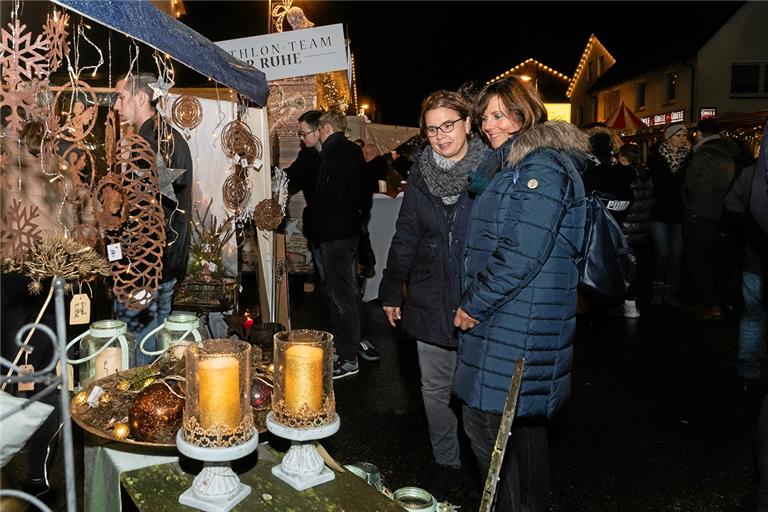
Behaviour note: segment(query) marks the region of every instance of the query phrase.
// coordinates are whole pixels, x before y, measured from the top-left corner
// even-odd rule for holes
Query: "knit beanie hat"
[[[680,130],[687,130],[683,123],[674,123],[669,125],[666,129],[664,133],[664,140],[668,140]]]

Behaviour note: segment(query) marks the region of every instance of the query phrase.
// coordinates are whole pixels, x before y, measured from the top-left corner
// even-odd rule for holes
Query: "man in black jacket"
[[[129,330],[134,334],[137,343],[136,364],[141,365],[151,362],[151,356],[146,356],[139,350],[138,345],[147,333],[164,322],[171,311],[174,287],[179,279],[183,278],[186,271],[189,252],[190,230],[189,221],[192,210],[193,162],[188,144],[182,135],[165,122],[156,110],[156,104],[163,91],[157,77],[149,73],[128,74],[116,83],[117,98],[113,108],[118,112],[121,122],[131,125],[138,134],[147,141],[158,156],[158,180],[165,221],[166,238],[162,261],[162,274],[159,287],[148,307],[139,312],[132,311],[116,301],[114,305],[116,317],[126,322]],[[156,339],[153,335],[144,347],[148,351],[154,351]],[[167,142],[158,134],[171,132],[172,144]]]
[[[336,354],[334,365],[334,380],[356,374],[359,370],[357,355],[361,334],[360,304],[361,300],[357,277],[357,262],[359,238],[363,212],[364,160],[361,148],[345,137],[346,118],[342,112],[330,111],[322,114],[319,123],[320,139],[322,143],[321,160],[317,185],[305,224],[305,232],[312,243],[319,247],[323,267],[326,277],[326,290],[331,306],[331,319],[334,326],[334,339]]]

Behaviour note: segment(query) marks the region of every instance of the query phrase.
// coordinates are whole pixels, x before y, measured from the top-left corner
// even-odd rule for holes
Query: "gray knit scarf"
[[[449,160],[439,155],[430,147],[426,148],[421,154],[418,159],[419,168],[430,193],[439,198],[446,204],[454,204],[461,193],[467,189],[469,174],[477,167],[485,152],[486,147],[479,137],[471,137],[466,155],[459,161]]]

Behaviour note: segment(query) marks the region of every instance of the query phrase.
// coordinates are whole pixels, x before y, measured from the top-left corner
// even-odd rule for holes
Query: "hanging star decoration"
[[[153,90],[152,102],[160,98],[163,98],[167,96],[169,91],[173,86],[175,84],[173,80],[166,82],[163,77],[159,77],[157,81],[147,85]]]

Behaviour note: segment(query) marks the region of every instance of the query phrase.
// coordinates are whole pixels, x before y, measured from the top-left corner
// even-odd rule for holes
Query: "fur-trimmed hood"
[[[580,153],[587,155],[591,153],[588,135],[570,123],[563,121],[549,121],[538,124],[519,134],[510,147],[506,162],[509,167],[514,166],[535,150],[547,148],[574,153]]]

